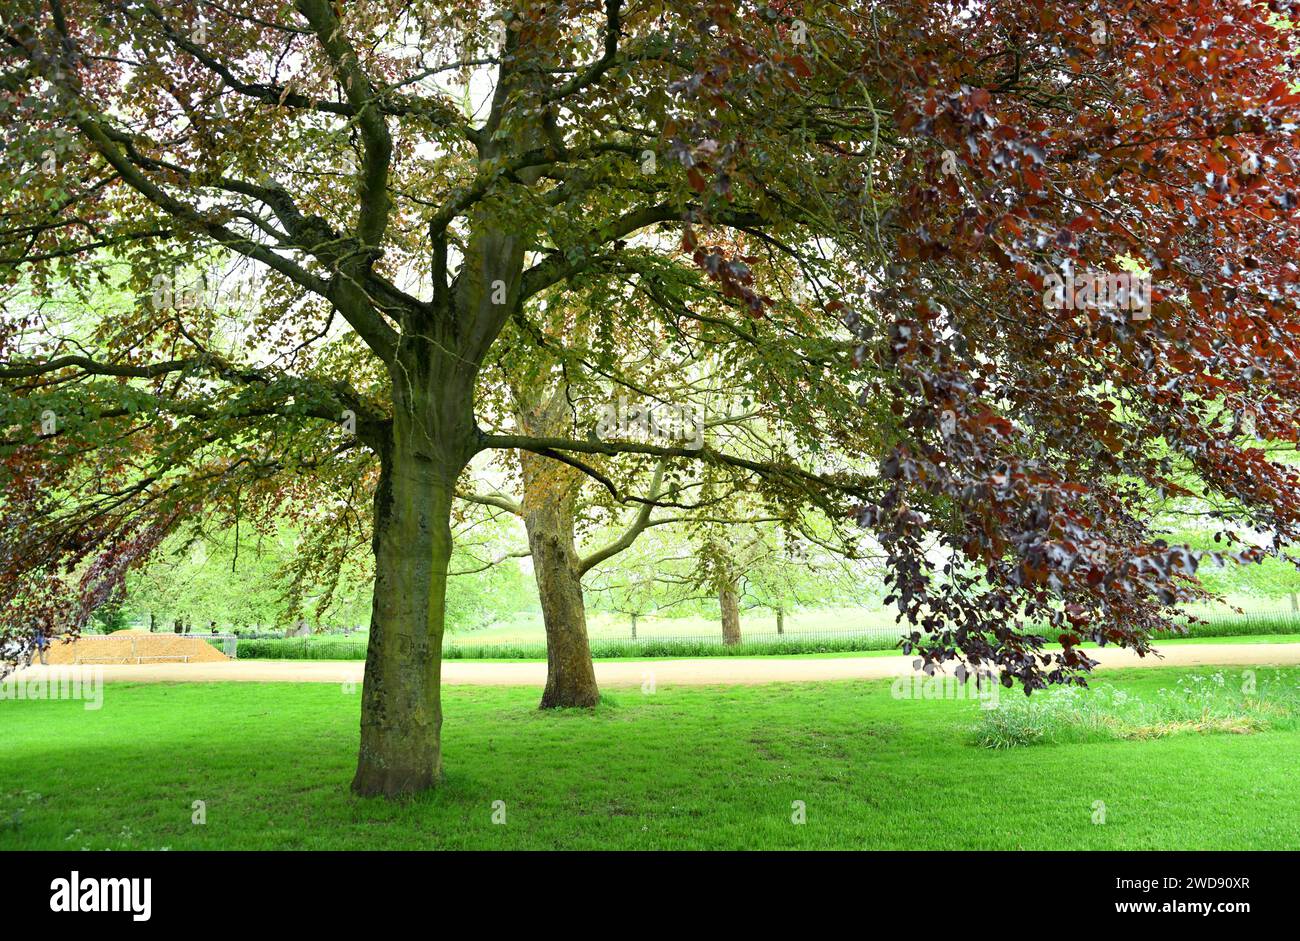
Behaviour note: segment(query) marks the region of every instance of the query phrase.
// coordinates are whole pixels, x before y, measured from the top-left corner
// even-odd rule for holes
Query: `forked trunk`
[[[723,584],[719,591],[719,599],[721,611],[723,642],[729,646],[741,643],[741,634],[739,610],[739,600],[735,583],[730,582]]]
[[[526,492],[524,516],[546,630],[548,667],[546,684],[540,706],[546,708],[596,706],[600,697],[590,653],[578,556],[575,545],[572,501],[567,499],[548,499],[546,494],[536,501],[530,500]]]

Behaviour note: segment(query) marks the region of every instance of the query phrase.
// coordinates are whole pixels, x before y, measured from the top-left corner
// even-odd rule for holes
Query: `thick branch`
[[[621,14],[622,0],[605,0],[606,23],[603,52],[601,58],[565,82],[552,89],[543,100],[547,102],[554,102],[583,89],[598,81],[617,61],[618,53],[618,44],[621,28]]]
[[[796,485],[808,492],[831,491],[863,498],[871,498],[874,479],[843,475],[829,476],[807,471],[794,465],[752,460],[720,452],[706,446],[698,449],[627,442],[611,442],[596,440],[579,440],[521,435],[485,434],[480,437],[480,448],[527,450],[573,466],[601,482],[608,489],[613,488],[604,476],[564,452],[612,456],[622,454],[642,454],[665,458],[682,458],[749,471],[769,481],[782,481]]]
[[[496,494],[484,495],[458,491],[456,494],[457,498],[473,503],[498,508],[517,516],[521,516],[523,511],[521,505],[505,496]]]
[[[392,205],[387,186],[393,144],[370,79],[361,68],[356,52],[343,34],[342,26],[327,0],[298,0],[298,9],[310,23],[341,81],[345,94],[355,110],[363,142],[363,156],[361,168],[361,201],[357,232],[365,248],[377,251],[382,242]]]

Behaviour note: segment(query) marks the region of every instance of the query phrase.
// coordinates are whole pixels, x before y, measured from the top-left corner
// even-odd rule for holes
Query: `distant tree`
[[[123,610],[121,603],[116,601],[110,601],[100,606],[92,615],[93,620],[101,632],[106,634],[126,629],[131,625]]]
[[[868,548],[831,544],[833,536],[827,527],[820,527],[827,540],[782,530],[774,524],[743,527],[735,537],[739,547],[736,556],[742,571],[739,589],[741,609],[760,607],[771,611],[775,617],[777,633],[784,633],[785,616],[800,608],[821,608],[836,605],[861,606],[879,597],[879,579],[883,573],[877,558],[868,557]]]
[[[651,615],[661,616],[693,613],[710,597],[700,593],[695,583],[696,560],[689,544],[674,527],[649,528],[631,546],[608,563],[594,570],[586,583],[596,609],[617,613],[627,617],[631,636],[636,637],[641,619]]]
[[[512,344],[508,361],[500,361],[514,429],[534,436],[556,438],[583,433],[575,416],[599,415],[594,432],[601,441],[639,440],[662,446],[676,444],[701,450],[706,446],[761,462],[775,450],[752,446],[763,437],[751,427],[761,420],[779,421],[777,407],[743,402],[750,345],[731,351],[726,337],[716,338],[706,359],[676,346],[672,333],[625,299],[602,295],[600,306],[551,304],[538,318],[547,335],[565,338],[545,341],[545,350],[532,349],[525,339]],[[667,458],[618,461],[596,457],[586,462],[605,486],[596,486],[579,467],[522,450],[509,476],[518,497],[499,492],[457,492],[462,499],[519,516],[525,526],[547,637],[548,671],[542,707],[593,706],[599,698],[587,635],[583,582],[596,567],[612,565],[648,530],[716,516],[715,499],[698,497],[707,478],[715,489],[748,489],[753,475],[730,468],[701,468]],[[593,350],[590,339],[598,320],[602,334],[619,338],[620,352]],[[795,410],[799,393],[792,392],[785,404]],[[645,613],[633,602],[632,618]],[[637,593],[618,596],[631,602]],[[851,398],[845,387],[841,401]]]

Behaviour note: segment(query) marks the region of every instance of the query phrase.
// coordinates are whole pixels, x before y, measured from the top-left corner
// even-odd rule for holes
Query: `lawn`
[[[1142,741],[1100,740],[993,750],[974,744],[979,705],[971,701],[893,699],[889,681],[617,692],[593,712],[539,713],[536,690],[457,687],[445,693],[447,782],[437,792],[401,803],[356,799],[346,792],[358,739],[358,694],[318,684],[110,684],[101,711],[87,711],[78,702],[3,701],[0,707],[0,849],[257,849],[470,848],[474,849],[875,848],[912,849],[1296,849],[1300,844],[1300,738],[1294,722],[1251,734],[1182,734]],[[1110,671],[1098,679],[1137,696],[1151,696],[1193,673],[1208,677],[1218,671],[1159,668]],[[793,801],[804,801],[807,823],[791,823]],[[191,823],[197,800],[205,801],[206,825]],[[505,824],[492,823],[496,801],[504,802]],[[1095,824],[1098,802],[1105,804],[1105,823]],[[1291,669],[1284,681],[1300,684],[1300,670]]]

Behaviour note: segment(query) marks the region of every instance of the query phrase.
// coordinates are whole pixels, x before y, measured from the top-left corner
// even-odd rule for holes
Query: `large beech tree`
[[[355,791],[398,795],[431,786],[441,770],[440,648],[455,485],[470,457],[486,448],[520,449],[591,472],[583,457],[626,452],[720,464],[754,473],[769,496],[852,502],[887,552],[895,596],[928,668],[956,657],[1032,687],[1077,678],[1091,663],[1076,645],[1086,637],[1148,649],[1149,635],[1195,590],[1196,553],[1161,542],[1143,520],[1154,497],[1200,490],[1216,500],[1229,544],[1239,523],[1272,541],[1240,552],[1283,551],[1300,523],[1299,480],[1221,416],[1251,417],[1257,436],[1293,444],[1297,433],[1296,96],[1290,87],[1295,3],[1020,0],[822,4],[355,2],[259,0],[240,4],[18,0],[7,5],[0,46],[5,155],[0,236],[5,277],[34,301],[0,333],[6,400],[4,600],[24,624],[62,610],[74,621],[186,516],[201,511],[356,479],[377,459],[372,530],[376,580]],[[782,459],[480,429],[475,410],[477,375],[509,319],[526,320],[528,299],[596,279],[630,276],[670,293],[662,266],[697,266],[742,332],[748,320],[771,325],[772,396],[796,382],[818,385],[826,364],[780,336],[858,334],[862,418],[869,431],[826,440],[810,425]],[[150,280],[218,249],[267,269],[269,296],[258,334],[239,350],[215,343],[211,319],[146,299]],[[34,324],[55,289],[92,297],[103,258],[126,264],[139,304],[106,314],[91,338],[68,338]],[[1156,292],[1149,319],[1114,304],[1064,303],[1047,285],[1124,264],[1150,273]],[[792,298],[767,289],[774,257],[799,268],[805,290]],[[1044,652],[1024,621],[1059,624],[1062,652]],[[847,473],[865,453],[880,458],[878,480]],[[952,558],[938,570],[926,537],[937,536]],[[81,592],[70,605],[60,577],[72,572]]]
[[[237,509],[282,478],[275,500],[327,489],[312,473],[347,485],[374,454],[379,466],[372,521],[376,576],[355,791],[391,795],[428,788],[441,774],[439,666],[455,483],[471,457],[485,448],[522,449],[592,471],[577,455],[628,452],[720,463],[759,475],[767,487],[860,493],[861,482],[801,470],[792,460],[758,462],[707,449],[484,433],[474,414],[477,373],[508,319],[523,316],[526,300],[582,279],[655,273],[665,257],[675,267],[683,238],[718,293],[739,303],[741,321],[767,306],[748,267],[705,239],[743,231],[806,242],[780,208],[702,187],[700,165],[719,145],[676,133],[676,86],[725,52],[730,42],[698,19],[728,11],[624,9],[621,2],[500,9],[472,4],[267,2],[226,7],[56,1],[23,3],[5,20],[0,75],[6,108],[5,267],[36,301],[8,323],[3,371],[12,436],[7,494],[6,595],[14,623],[65,615],[75,625],[161,538],[195,512]],[[155,280],[208,257],[214,248],[268,268],[269,285],[258,334],[237,350],[216,341],[212,311],[159,296]],[[128,311],[105,311],[89,345],[68,342],[40,324],[40,300],[58,288],[90,299],[114,277],[106,258],[123,263],[140,302]],[[80,593],[70,606],[54,573],[76,573]],[[668,279],[659,279],[664,305],[685,304]],[[459,97],[438,82],[463,71]],[[474,97],[479,78],[490,87],[481,108]],[[662,226],[670,238],[642,238]]]

